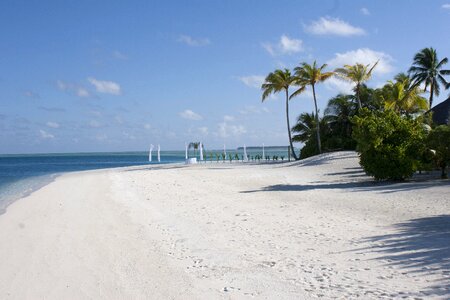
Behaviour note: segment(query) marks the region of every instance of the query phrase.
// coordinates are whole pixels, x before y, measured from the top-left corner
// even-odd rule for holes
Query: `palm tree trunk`
[[[316,97],[315,91],[315,87],[313,83],[312,85],[313,95],[315,107],[316,119],[316,128],[317,138],[317,142],[319,153],[320,155],[322,152],[321,145],[320,132],[320,128],[318,111]]]
[[[289,140],[292,155],[296,161],[298,158],[296,154],[294,149],[291,135],[291,131],[289,117],[289,98],[288,89],[285,90],[286,94],[286,111],[287,125]]]
[[[360,111],[362,108],[362,106],[360,98],[360,85],[361,84],[357,83],[356,88],[356,96],[359,108]]]
[[[432,107],[433,100],[434,90],[434,80],[432,80],[430,86],[430,90],[429,105],[429,109],[433,108]]]
[[[446,171],[446,165],[442,165],[441,168],[441,179],[447,179],[448,177]]]

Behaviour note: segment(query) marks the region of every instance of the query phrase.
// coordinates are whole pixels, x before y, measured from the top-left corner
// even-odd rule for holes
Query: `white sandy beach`
[[[209,163],[193,166],[176,165],[135,167],[65,174],[29,196],[14,202],[0,218],[0,299],[313,299],[321,297],[325,299],[448,299],[450,294],[450,181],[439,180],[389,184],[373,182],[360,170],[355,152],[339,152],[298,162],[274,164]]]

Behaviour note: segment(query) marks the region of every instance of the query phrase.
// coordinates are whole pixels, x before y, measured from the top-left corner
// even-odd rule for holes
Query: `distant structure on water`
[[[265,146],[264,149],[267,150],[284,150],[288,148],[290,146]],[[248,146],[247,145],[246,150],[261,150],[264,148],[261,146]],[[237,150],[242,150],[245,148],[243,147],[238,147]]]

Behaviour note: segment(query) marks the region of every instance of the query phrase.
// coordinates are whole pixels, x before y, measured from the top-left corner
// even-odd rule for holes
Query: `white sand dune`
[[[355,152],[338,152],[291,163],[255,165],[251,164],[209,163],[193,166],[172,165],[157,167],[148,166],[67,174],[57,178],[53,183],[12,204],[0,218],[0,299],[223,299],[313,299],[321,297],[325,299],[449,299],[450,292],[450,181],[418,181],[403,183],[375,183],[360,170]]]

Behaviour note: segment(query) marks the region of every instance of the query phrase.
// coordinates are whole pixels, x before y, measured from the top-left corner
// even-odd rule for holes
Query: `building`
[[[433,118],[433,123],[437,125],[445,125],[450,124],[450,96],[448,99],[442,102],[435,106],[429,111],[427,113],[431,111],[432,113],[433,111],[432,120]]]

